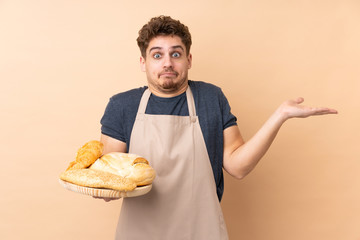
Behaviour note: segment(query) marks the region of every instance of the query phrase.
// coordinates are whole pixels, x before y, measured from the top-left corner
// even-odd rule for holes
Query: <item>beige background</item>
[[[222,205],[231,239],[265,240],[360,240],[360,164],[359,160],[360,118],[360,63],[360,1],[354,0],[270,1],[266,0],[176,1],[94,1],[0,0],[0,80],[1,154],[0,239],[112,239],[122,201],[108,203],[62,189],[58,181],[58,176],[74,158],[78,148],[90,139],[98,139],[100,134],[100,119],[110,96],[116,93],[146,84],[145,76],[139,69],[139,52],[135,41],[139,28],[152,17],[163,14],[179,19],[189,26],[193,37],[193,67],[190,72],[190,79],[207,81],[220,86],[227,96],[245,139],[249,139],[283,100],[301,95],[309,105],[334,107],[340,111],[340,115],[291,120],[285,124],[269,152],[255,170],[244,180],[236,181],[226,176],[226,188]]]

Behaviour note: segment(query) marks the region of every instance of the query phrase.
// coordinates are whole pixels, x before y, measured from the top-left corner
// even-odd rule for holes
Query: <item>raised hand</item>
[[[321,115],[332,114],[338,114],[337,110],[325,107],[311,107],[305,106],[300,104],[304,102],[303,98],[299,97],[299,98],[292,100],[288,100],[281,104],[279,108],[278,107],[278,111],[284,118],[284,120],[291,118],[305,118],[311,116]]]

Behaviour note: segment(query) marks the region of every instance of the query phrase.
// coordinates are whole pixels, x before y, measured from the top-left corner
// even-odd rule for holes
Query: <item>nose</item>
[[[166,54],[163,59],[164,59],[163,67],[166,68],[172,67],[172,60],[170,54]]]

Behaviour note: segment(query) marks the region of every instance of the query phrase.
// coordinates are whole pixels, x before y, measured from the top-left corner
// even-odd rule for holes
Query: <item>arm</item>
[[[295,100],[289,100],[280,105],[280,106],[253,137],[249,141],[245,143],[242,138],[239,130],[237,126],[233,126],[224,130],[224,160],[223,165],[225,170],[231,175],[238,179],[241,179],[251,172],[270,147],[278,132],[285,121],[291,118],[304,118],[315,115],[336,114],[337,110],[326,108],[318,108],[308,107],[300,105],[304,100],[302,97]]]
[[[124,154],[127,150],[127,146],[125,142],[120,141],[116,139],[103,134],[101,134],[101,136],[100,140],[104,145],[103,155],[111,152],[124,152]]]

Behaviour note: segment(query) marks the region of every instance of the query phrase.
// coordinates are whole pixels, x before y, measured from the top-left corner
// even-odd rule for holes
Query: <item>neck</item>
[[[157,88],[151,84],[148,84],[149,89],[151,92],[153,94],[159,97],[168,98],[177,96],[183,93],[187,90],[188,86],[188,80],[186,80],[181,86],[175,89],[162,89]]]

